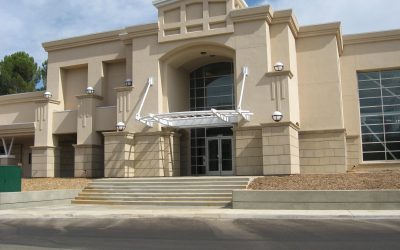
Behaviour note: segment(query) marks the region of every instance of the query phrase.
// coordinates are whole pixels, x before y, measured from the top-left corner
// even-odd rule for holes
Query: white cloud
[[[91,33],[118,29],[137,24],[155,22],[157,17],[156,9],[152,5],[152,0],[28,0],[0,0],[0,59],[6,55],[19,51],[25,51],[32,55],[39,64],[48,57],[41,46],[42,42]],[[250,6],[270,3],[274,10],[293,8],[300,24],[304,25],[336,21],[342,21],[343,33],[353,33],[400,28],[400,1],[396,0],[297,0],[247,0]]]
[[[342,25],[343,34],[368,32],[395,29],[400,29],[400,1],[396,0],[337,0],[262,0],[257,3],[260,4],[270,4],[274,10],[288,9],[292,8],[301,26],[302,25],[306,25],[330,22],[340,21]]]
[[[156,22],[156,10],[152,5],[150,0],[88,0],[84,1],[78,0],[18,0],[14,1],[0,0],[0,58],[17,51],[26,51],[35,58],[39,64],[46,59],[47,55],[41,47],[41,43],[47,41],[55,40],[68,37],[123,28],[127,26],[144,23]]]

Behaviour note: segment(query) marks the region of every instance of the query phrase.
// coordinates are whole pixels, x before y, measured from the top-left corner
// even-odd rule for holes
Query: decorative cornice
[[[297,37],[298,35],[299,30],[299,26],[296,18],[294,14],[292,9],[288,9],[290,10],[285,10],[277,11],[273,13],[272,24],[288,24],[288,25],[292,32],[294,37]]]
[[[152,2],[155,7],[158,8],[171,4],[178,2],[180,0],[153,0]]]
[[[131,43],[133,38],[143,37],[147,36],[158,35],[159,27],[158,28],[158,23],[150,23],[152,24],[147,24],[143,25],[126,27],[123,32],[119,35],[119,39],[123,41],[126,45]]]
[[[119,137],[124,136],[124,137],[128,136],[132,136],[133,137],[134,135],[135,134],[127,131],[114,131],[112,132],[102,132],[102,134],[106,137]]]
[[[93,34],[64,39],[60,40],[52,41],[43,43],[42,45],[46,52],[49,52],[58,50],[71,48],[90,45],[107,42],[118,41],[119,39],[119,34],[125,31],[123,30],[113,30],[115,31],[111,31]]]
[[[91,98],[101,100],[103,99],[103,96],[101,96],[93,94],[84,94],[82,95],[77,95],[76,98],[81,99],[89,99]]]
[[[267,72],[266,75],[267,77],[271,77],[282,76],[289,77],[291,79],[293,77],[293,73],[289,70],[283,70],[285,71],[281,71]]]
[[[31,123],[17,123],[0,125],[0,135],[7,135],[16,134],[21,135],[34,134],[35,129],[35,125],[32,121]]]
[[[269,23],[271,23],[272,17],[273,15],[271,7],[268,5],[264,6],[262,6],[251,8],[247,8],[234,10],[230,12],[230,16],[233,22],[244,22],[256,20],[265,20]]]
[[[294,122],[288,121],[290,122],[281,122],[265,123],[260,123],[261,127],[282,127],[287,126],[291,127],[299,132],[300,128],[297,124],[292,123]]]
[[[299,134],[303,135],[312,134],[317,134],[334,133],[346,133],[346,129],[344,128],[340,128],[338,129],[330,129],[314,130],[303,130],[299,131]]]
[[[344,54],[343,53],[343,39],[341,33],[341,23],[339,22],[333,22],[335,23],[320,24],[316,25],[304,26],[300,27],[298,35],[298,38],[302,38],[313,37],[329,35],[335,35],[336,37],[339,54],[340,55]]]
[[[390,30],[388,31],[375,32],[358,34],[344,35],[343,37],[343,41],[344,45],[360,44],[367,43],[380,42],[396,40],[400,40],[400,30]]]
[[[52,99],[47,99],[43,96],[44,92],[45,91],[39,91],[35,92],[31,92],[15,94],[0,96],[0,105],[4,105],[21,103],[40,102],[49,102],[57,104],[61,103],[60,102],[56,100]]]
[[[119,92],[132,91],[134,87],[132,86],[123,86],[121,87],[117,87],[113,89],[117,92]]]

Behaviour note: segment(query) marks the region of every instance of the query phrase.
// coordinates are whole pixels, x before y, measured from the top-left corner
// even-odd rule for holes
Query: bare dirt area
[[[296,175],[280,176],[273,176],[259,177],[253,180],[247,188],[251,190],[377,190],[400,189],[400,171],[395,172],[375,173],[357,173],[335,174]]]
[[[22,180],[22,191],[32,191],[51,190],[74,189],[82,189],[93,179],[79,178],[35,178],[29,179],[25,178],[23,179]]]

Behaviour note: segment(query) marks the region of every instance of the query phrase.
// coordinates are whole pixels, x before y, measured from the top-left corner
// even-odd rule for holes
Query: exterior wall
[[[162,133],[156,132],[154,133],[141,133],[135,134],[134,151],[134,176],[179,176],[180,172],[180,166],[179,137],[173,133]]]
[[[347,151],[345,130],[327,130],[325,131],[302,131],[299,133],[300,155],[300,173],[305,174],[335,173],[345,173],[347,169],[346,157]]]
[[[243,128],[237,127],[234,132],[235,144],[235,151],[236,175],[240,175],[255,176],[263,174],[263,152],[262,131],[262,127],[255,127]]]
[[[116,61],[112,62],[108,62],[104,63],[103,68],[104,66],[104,76],[103,91],[104,95],[103,105],[106,106],[116,106],[117,102],[117,98],[116,91],[113,89],[119,87],[124,83],[126,74],[126,62],[124,61]]]
[[[300,109],[300,124],[301,130],[315,130],[338,129],[344,129],[342,97],[340,74],[339,57],[336,37],[332,35],[321,36],[300,38],[296,40],[297,54],[299,87]]]
[[[360,159],[360,156],[361,155],[360,148],[360,140],[358,136],[347,136],[346,138],[347,158],[347,170],[350,170],[355,167],[359,165],[361,157]]]
[[[67,69],[62,69],[61,73],[64,104],[65,110],[76,110],[78,106],[78,101],[76,96],[84,94],[87,86],[88,76],[88,69],[87,64],[78,68]]]
[[[349,140],[351,151],[349,154],[348,163],[349,167],[355,166],[363,164],[362,158],[360,110],[359,103],[357,71],[364,71],[400,68],[400,52],[398,49],[400,46],[400,31],[387,31],[368,34],[350,35],[344,36],[344,52],[340,59],[341,67],[341,74],[343,85],[344,119],[344,123],[348,134],[351,138]],[[376,161],[374,164],[380,165]],[[385,162],[380,163],[385,165]]]
[[[109,132],[104,133],[105,139],[105,160],[105,177],[135,177],[158,176],[180,176],[180,140],[179,135],[172,132],[158,132],[133,134],[126,132]]]
[[[81,177],[85,178],[86,177],[95,178],[104,177],[104,148],[99,145],[74,145],[75,150],[74,153],[75,157],[74,166],[74,177]]]

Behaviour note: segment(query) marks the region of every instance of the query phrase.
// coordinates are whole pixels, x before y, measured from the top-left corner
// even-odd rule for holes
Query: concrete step
[[[185,186],[189,185],[196,186],[201,186],[220,185],[241,185],[246,186],[248,183],[248,181],[211,181],[191,182],[193,183],[185,182],[133,182],[122,181],[118,182],[94,182],[89,184],[89,186]]]
[[[86,204],[109,205],[132,205],[141,206],[145,205],[150,206],[209,206],[226,207],[231,205],[231,202],[209,201],[122,201],[114,200],[116,201],[102,200],[73,200],[72,203],[75,204]]]
[[[87,188],[83,190],[83,192],[92,193],[171,193],[171,192],[175,193],[179,193],[181,194],[198,192],[203,193],[223,193],[232,192],[232,189],[200,189],[202,188],[194,189],[168,189],[168,191],[164,189],[154,189],[150,188],[146,189],[127,189],[123,188],[107,189],[87,189]]]
[[[228,193],[110,193],[90,192],[86,192],[84,191],[79,194],[79,197],[133,197],[131,198],[140,197],[178,197],[176,196],[183,197],[215,197],[232,198],[232,192]]]
[[[191,183],[209,181],[242,181],[247,182],[249,179],[249,177],[151,177],[147,178],[109,178],[97,179],[93,180],[93,183],[106,182],[160,182],[175,182],[184,183],[186,182]]]
[[[173,197],[165,197],[161,196],[157,197],[123,197],[119,196],[107,197],[95,196],[85,197],[79,196],[74,199],[79,200],[102,200],[115,201],[113,200],[122,201],[151,201],[155,202],[174,201],[215,201],[226,202],[230,202],[232,198],[230,197],[181,197],[177,196]]]
[[[156,189],[182,189],[180,188],[189,189],[241,189],[246,188],[246,185],[194,185],[189,184],[187,185],[181,185],[165,186],[161,185],[153,186],[140,186],[134,185],[120,186],[116,186],[110,185],[112,186],[102,185],[91,185],[85,188],[88,189],[117,189],[117,188],[121,189],[121,188],[133,190],[137,190]]]
[[[89,184],[73,201],[74,204],[99,204],[110,205],[114,204],[125,205],[136,205],[189,206],[219,206],[224,207],[230,205],[232,198],[232,190],[237,189],[245,189],[250,179],[246,177],[188,177],[175,177],[173,178],[141,178],[119,179],[102,179],[96,180]]]

